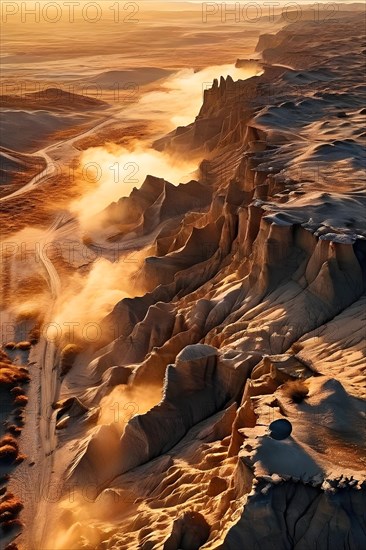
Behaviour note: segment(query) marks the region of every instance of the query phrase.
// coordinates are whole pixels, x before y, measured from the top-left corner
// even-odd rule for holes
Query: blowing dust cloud
[[[90,229],[93,223],[93,217],[119,198],[128,196],[134,187],[140,188],[148,174],[163,178],[174,184],[186,183],[193,179],[202,157],[191,154],[189,160],[167,152],[160,152],[152,148],[152,144],[142,140],[132,140],[128,147],[122,147],[110,142],[102,147],[89,148],[81,154],[79,166],[81,174],[80,181],[83,196],[71,204],[71,209],[77,216],[84,229]],[[219,75],[226,76],[230,75],[233,79],[246,79],[256,74],[256,69],[240,69],[228,64],[221,66],[211,66],[195,73],[192,69],[184,69],[165,80],[159,90],[146,93],[139,102],[125,111],[126,119],[150,121],[156,130],[156,137],[179,126],[191,124],[197,114],[202,103],[204,90],[211,87],[213,80]]]

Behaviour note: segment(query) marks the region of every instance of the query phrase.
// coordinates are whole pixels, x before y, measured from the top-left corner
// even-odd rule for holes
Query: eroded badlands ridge
[[[123,242],[152,237],[150,253],[136,277],[136,284],[145,283],[149,292],[142,297],[122,300],[104,321],[105,347],[98,350],[87,369],[93,385],[63,405],[57,418],[67,426],[59,436],[73,460],[67,469],[68,482],[81,486],[96,483],[97,504],[57,512],[63,531],[63,548],[144,549],[249,549],[364,548],[366,543],[365,506],[365,351],[364,344],[366,252],[365,187],[362,175],[362,100],[363,85],[361,40],[364,29],[360,14],[338,13],[338,23],[302,21],[286,27],[276,35],[261,37],[258,46],[263,58],[263,74],[245,81],[219,80],[207,92],[195,123],[178,129],[155,146],[184,154],[200,149],[206,154],[197,181],[176,187],[150,175],[141,188],[109,208],[109,238]],[[125,424],[103,422],[90,429],[102,398],[118,387],[139,405],[139,413]],[[288,418],[293,428],[291,436],[279,442],[268,434],[269,423],[278,418]],[[88,427],[83,443],[75,444]]]

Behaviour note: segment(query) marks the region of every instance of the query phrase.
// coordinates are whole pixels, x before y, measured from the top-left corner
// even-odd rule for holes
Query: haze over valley
[[[364,5],[356,3],[319,4],[180,2],[106,2],[6,2],[2,3],[0,157],[1,256],[0,471],[0,548],[6,550],[271,550],[312,549],[360,550],[366,546],[365,375],[366,251]]]

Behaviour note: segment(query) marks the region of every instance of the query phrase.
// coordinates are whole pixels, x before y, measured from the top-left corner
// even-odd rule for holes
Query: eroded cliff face
[[[197,121],[159,141],[157,146],[185,154],[198,148],[206,153],[196,181],[175,187],[161,179],[149,177],[141,188],[113,206],[113,223],[119,224],[115,239],[132,240],[131,226],[140,237],[154,234],[149,254],[136,277],[136,284],[145,284],[148,292],[140,298],[122,300],[104,322],[105,346],[97,351],[87,370],[94,386],[78,397],[86,410],[75,420],[73,429],[81,430],[81,418],[91,414],[114,388],[123,387],[140,406],[139,397],[148,387],[155,397],[124,425],[113,423],[91,428],[67,475],[80,486],[97,480],[99,505],[89,510],[85,521],[69,510],[66,525],[74,525],[71,540],[81,548],[199,549],[307,548],[360,549],[366,545],[366,527],[362,513],[365,502],[365,351],[364,344],[366,247],[365,192],[360,163],[361,109],[358,95],[362,79],[356,59],[360,49],[361,21],[345,13],[340,24],[342,32],[330,22],[320,28],[310,21],[291,25],[274,37],[262,39],[263,74],[242,82],[220,78],[206,94]],[[280,417],[290,420],[293,433],[284,440],[272,439],[267,426]],[[86,521],[94,523],[93,542],[83,528]]]

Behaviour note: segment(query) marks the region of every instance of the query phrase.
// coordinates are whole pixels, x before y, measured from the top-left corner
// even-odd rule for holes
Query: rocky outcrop
[[[163,399],[158,405],[142,416],[136,416],[129,422],[121,439],[122,454],[121,461],[121,472],[128,470],[166,452],[182,439],[189,429],[203,420],[211,416],[237,395],[243,375],[243,365],[233,363],[231,368],[226,364],[221,362],[217,350],[210,346],[197,344],[185,347],[177,357],[175,365],[169,365],[165,375]]]
[[[155,146],[178,153],[200,150],[206,152],[196,181],[176,188],[166,181],[149,176],[143,186],[111,208],[109,215],[120,228],[119,238],[154,234],[154,242],[136,278],[147,289],[144,296],[121,300],[102,324],[107,346],[97,350],[88,370],[96,384],[89,398],[93,404],[116,384],[135,391],[148,387],[163,389],[161,402],[128,420],[121,434],[111,425],[90,434],[72,474],[88,480],[95,474],[102,486],[132,487],[136,494],[135,520],[121,518],[120,529],[124,539],[115,533],[105,547],[178,548],[299,548],[362,548],[365,543],[365,523],[360,510],[365,499],[364,429],[365,359],[364,343],[366,255],[365,192],[359,169],[359,100],[350,86],[354,71],[351,61],[361,46],[353,31],[361,25],[355,16],[341,22],[348,53],[342,53],[332,25],[324,27],[314,46],[314,22],[292,24],[275,36],[262,36],[258,49],[263,50],[263,73],[244,81],[220,78],[205,92],[203,105],[194,123],[161,139]],[[268,426],[278,418],[290,422],[293,432],[284,440],[273,439]],[[355,129],[352,135],[339,123],[345,104]],[[206,521],[210,527],[205,540],[191,537]],[[109,443],[108,451],[101,448],[102,435]],[[103,461],[96,460],[100,450]]]
[[[174,522],[172,533],[164,545],[164,550],[176,550],[180,549],[185,550],[198,550],[208,539],[210,532],[210,527],[204,517],[200,514],[196,512],[186,512],[183,516]]]
[[[172,226],[172,221],[176,220],[173,226],[179,226],[179,221],[184,214],[193,210],[198,211],[204,210],[209,206],[212,196],[212,190],[206,184],[193,180],[187,183],[176,186],[163,179],[149,175],[139,189],[134,188],[129,197],[122,198],[116,203],[112,203],[103,213],[101,217],[104,225],[115,226],[114,241],[148,234],[157,229],[161,224],[169,222],[168,227]]]
[[[366,493],[361,488],[346,484],[335,493],[325,491],[318,485],[306,485],[300,482],[277,480],[269,485],[261,479],[248,500],[243,514],[240,520],[227,534],[222,550],[236,550],[240,548],[257,548],[286,550],[312,548],[319,550],[329,547],[339,550],[348,549],[361,550],[365,537],[365,522],[361,511],[366,505]]]

